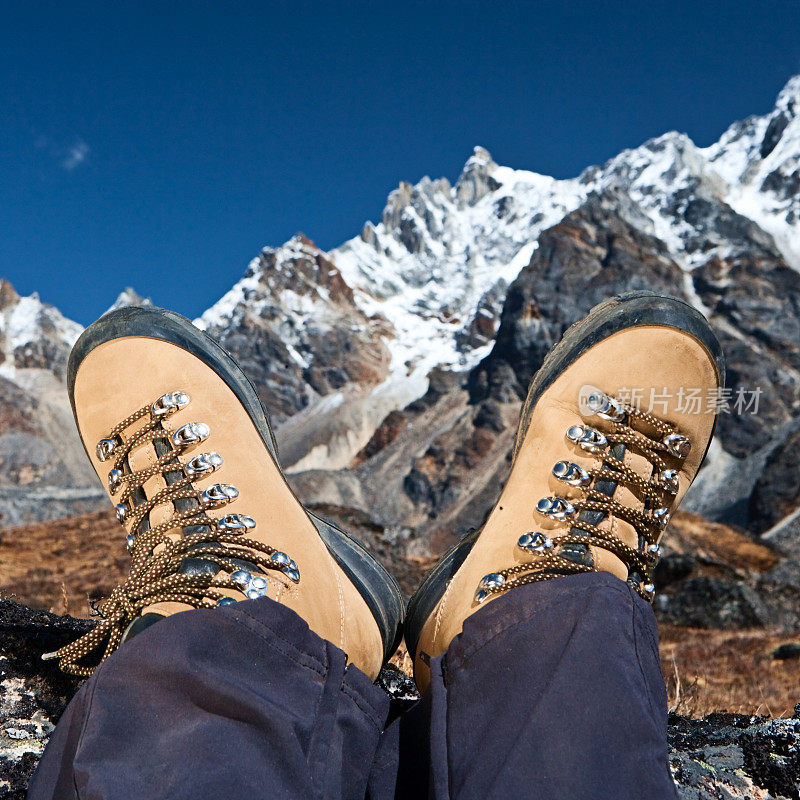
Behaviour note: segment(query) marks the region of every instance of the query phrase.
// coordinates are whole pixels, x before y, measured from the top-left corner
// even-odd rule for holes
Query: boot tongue
[[[611,552],[603,548],[578,544],[563,546],[560,554],[569,560],[609,572],[624,580],[628,579],[628,569],[624,562]],[[578,521],[597,526],[611,532],[624,543],[635,549],[643,549],[645,544],[634,526],[625,520],[602,511],[587,510],[582,512],[577,516]],[[626,506],[640,510],[644,509],[644,503],[627,487],[611,480],[598,480],[593,484],[596,490]],[[653,468],[651,462],[643,456],[629,449],[623,444],[616,444],[609,451],[610,455],[625,464],[646,480],[651,479]],[[588,535],[578,524],[574,524],[570,531],[574,536]]]
[[[559,554],[570,561],[588,566],[599,566],[596,562],[599,555],[598,548],[582,544],[570,544],[562,546]],[[609,517],[605,511],[585,510],[578,514],[577,520],[588,525],[600,526]],[[598,480],[593,484],[596,490],[612,498],[619,487],[616,482],[607,480]],[[610,449],[610,454],[619,460],[624,460],[626,453],[626,448],[624,444],[617,444]],[[585,536],[589,534],[578,525],[573,525],[570,529],[570,533],[579,536]]]
[[[221,566],[211,559],[196,557],[185,557],[182,561],[178,572],[182,574],[203,575],[213,576],[221,572]],[[200,510],[199,500],[191,498],[179,498],[173,501],[176,511]],[[164,478],[167,485],[171,485],[185,476],[177,456],[170,463],[175,463],[177,467],[176,471],[165,472]],[[207,524],[183,526],[182,530],[184,535],[189,535],[197,533],[210,533],[212,529]],[[153,445],[156,455],[160,457],[172,451],[170,445],[163,439],[155,439]],[[239,559],[230,558],[230,561],[238,567],[253,572],[260,573],[261,571],[255,564]],[[201,544],[196,545],[195,548],[219,545],[219,543],[210,540]],[[149,522],[145,518],[143,522],[149,526]]]

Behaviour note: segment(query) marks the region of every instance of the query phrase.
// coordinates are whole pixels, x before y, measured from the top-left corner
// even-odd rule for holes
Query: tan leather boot
[[[107,314],[85,331],[71,353],[68,372],[69,391],[76,422],[89,457],[117,510],[132,557],[130,577],[99,606],[104,618],[95,630],[56,653],[65,671],[88,676],[97,662],[139,631],[171,614],[195,608],[212,608],[266,595],[297,612],[317,634],[345,650],[351,662],[373,679],[395,648],[403,612],[402,597],[396,583],[355,538],[307,512],[290,489],[280,469],[270,424],[253,388],[230,355],[182,316],[161,309],[130,307]]]
[[[651,578],[664,528],[698,471],[713,433],[718,387],[724,386],[724,362],[720,346],[704,317],[680,300],[639,292],[604,302],[564,334],[532,381],[519,426],[511,474],[485,525],[452,548],[426,577],[408,606],[405,638],[415,665],[415,677],[422,690],[429,681],[429,659],[445,652],[467,618],[496,597],[520,585],[586,572],[607,571],[633,586],[641,596],[651,601],[655,591]]]

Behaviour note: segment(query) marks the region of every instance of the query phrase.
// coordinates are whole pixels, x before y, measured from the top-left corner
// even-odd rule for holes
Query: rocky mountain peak
[[[12,305],[16,304],[20,299],[18,294],[10,282],[4,278],[0,278],[0,310],[5,309]]]
[[[458,202],[469,206],[474,205],[487,194],[499,188],[501,184],[492,176],[498,167],[488,150],[480,146],[476,146],[473,151],[473,155],[467,161],[455,185],[455,194]]]
[[[776,111],[783,111],[792,116],[797,116],[800,112],[800,73],[790,78],[779,94],[776,101],[775,108]]]
[[[250,269],[263,288],[275,297],[278,302],[288,302],[289,295],[280,293],[290,292],[300,297],[311,297],[316,301],[320,299],[333,303],[341,302],[352,303],[352,290],[344,281],[337,267],[311,239],[299,232],[281,247],[262,249],[261,254],[251,264]]]
[[[3,280],[0,286],[0,351],[3,357],[0,369],[5,377],[14,377],[20,369],[39,369],[51,372],[62,378],[69,351],[82,330],[81,326],[65,317],[53,306],[42,302],[36,292],[28,296],[19,296],[8,281]]]
[[[412,199],[413,187],[409,182],[401,181],[397,188],[390,192],[382,214],[381,223],[388,228],[395,228],[399,226],[403,212],[409,205]]]
[[[133,287],[126,287],[118,296],[113,304],[107,309],[106,313],[122,308],[133,306],[153,306],[152,300],[139,294]]]

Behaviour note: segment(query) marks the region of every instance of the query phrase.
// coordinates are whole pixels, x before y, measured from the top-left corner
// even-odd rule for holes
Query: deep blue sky
[[[0,271],[23,293],[34,291],[85,325],[102,312],[125,285],[193,317],[230,287],[262,245],[281,243],[299,229],[327,249],[356,234],[366,219],[378,219],[387,193],[402,179],[415,181],[425,174],[455,178],[474,145],[484,144],[500,163],[565,177],[671,128],[685,131],[702,146],[712,142],[736,118],[768,111],[784,82],[800,69],[800,0],[656,2],[583,2],[325,3],[37,2],[3,2],[0,38]]]

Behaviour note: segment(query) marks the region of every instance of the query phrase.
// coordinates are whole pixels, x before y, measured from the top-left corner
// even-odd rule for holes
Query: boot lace
[[[661,554],[660,539],[670,519],[670,509],[679,488],[679,472],[674,468],[690,453],[690,439],[677,432],[676,425],[595,389],[586,399],[586,416],[598,416],[610,430],[605,431],[584,424],[572,425],[566,432],[566,440],[572,445],[597,456],[600,463],[588,470],[570,461],[558,461],[553,468],[553,475],[565,483],[580,490],[582,497],[572,500],[552,496],[539,499],[535,511],[546,518],[571,525],[564,533],[550,536],[538,531],[530,531],[521,535],[516,545],[534,560],[483,576],[475,593],[475,602],[482,603],[491,595],[505,592],[516,587],[565,575],[597,571],[588,546],[601,548],[616,555],[628,568],[628,582],[642,598],[652,602],[656,591],[651,576]],[[637,532],[639,548],[632,548],[611,531],[599,527],[600,520],[611,515],[629,523]],[[647,480],[623,462],[624,452],[629,449],[643,455],[654,467],[651,477]],[[616,488],[621,485],[630,488],[644,503],[644,509],[630,507],[612,498]]]
[[[126,530],[126,543],[132,559],[129,579],[115,588],[109,597],[93,607],[102,620],[87,634],[43,658],[57,658],[62,671],[85,678],[120,645],[128,625],[146,608],[158,603],[173,602],[196,608],[211,608],[236,603],[231,590],[250,599],[265,596],[269,586],[264,573],[277,570],[297,584],[301,578],[296,562],[286,554],[246,534],[257,525],[252,517],[240,514],[215,514],[238,497],[238,490],[230,484],[216,483],[201,490],[194,483],[214,473],[224,462],[217,452],[205,452],[182,461],[179,457],[196,448],[211,433],[208,424],[191,421],[173,431],[164,422],[185,407],[191,398],[183,391],[169,392],[125,418],[97,443],[97,456],[102,462],[112,460],[108,478],[109,491],[116,500],[117,518]],[[145,469],[131,470],[129,457],[135,450],[152,444],[158,459]],[[164,503],[173,505],[173,513],[165,521],[150,527],[149,512]],[[167,486],[147,498],[142,486],[154,476],[162,476]],[[91,653],[99,653],[99,661],[91,667],[82,662]],[[127,429],[144,418],[145,422],[130,433]]]

